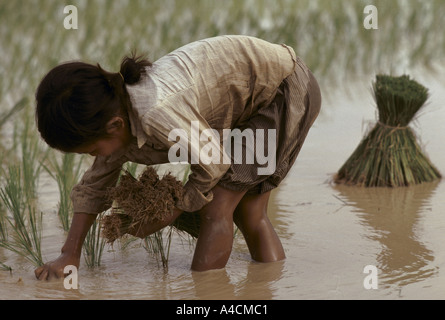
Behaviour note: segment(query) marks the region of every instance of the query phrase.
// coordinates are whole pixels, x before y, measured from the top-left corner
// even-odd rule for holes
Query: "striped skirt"
[[[297,66],[295,72],[284,80],[278,90],[272,103],[259,109],[257,114],[249,120],[245,126],[238,129],[242,130],[251,129],[255,136],[254,141],[246,139],[241,141],[242,159],[234,159],[234,149],[230,154],[232,158],[232,164],[227,172],[217,184],[230,190],[245,191],[251,194],[261,194],[276,188],[289,172],[299,153],[310,128],[319,114],[321,106],[321,94],[319,86],[314,76],[301,59],[297,58]],[[259,154],[270,161],[259,161]],[[249,152],[255,152],[256,157],[248,157]],[[261,137],[256,136],[260,131]],[[274,164],[270,163],[273,158]],[[253,158],[253,163],[249,160]]]

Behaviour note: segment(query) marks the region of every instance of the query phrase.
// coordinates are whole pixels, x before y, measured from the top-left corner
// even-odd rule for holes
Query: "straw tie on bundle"
[[[426,101],[428,97],[428,90],[420,84],[406,76],[395,77],[386,75],[377,75],[373,87],[374,96],[377,106],[379,118],[377,124],[361,142],[354,152],[340,169],[335,178],[336,183],[369,187],[377,187],[384,186],[388,187],[405,186],[427,182],[441,178],[440,174],[421,150],[413,130],[408,126],[416,114]]]
[[[109,243],[113,243],[117,239],[123,236],[129,228],[140,225],[162,220],[172,214],[176,202],[182,198],[183,192],[183,184],[173,176],[169,174],[160,179],[155,169],[148,166],[138,179],[134,178],[130,173],[126,172],[123,174],[118,185],[109,190],[109,196],[117,205],[113,206],[111,214],[104,216],[102,233]],[[186,232],[195,237],[197,237],[199,230],[199,215],[196,213],[184,213],[172,224],[176,229]]]

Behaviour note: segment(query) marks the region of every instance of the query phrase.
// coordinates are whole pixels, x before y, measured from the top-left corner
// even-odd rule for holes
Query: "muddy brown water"
[[[15,266],[13,273],[0,271],[0,298],[5,299],[445,299],[445,204],[443,198],[445,185],[443,181],[405,188],[390,188],[364,189],[331,184],[332,177],[357,145],[364,134],[369,123],[375,120],[375,110],[368,85],[362,85],[350,95],[339,93],[325,97],[323,112],[312,129],[292,171],[280,187],[273,192],[269,207],[270,217],[283,243],[287,257],[284,261],[267,264],[252,262],[242,236],[236,236],[231,257],[225,269],[200,273],[189,271],[194,247],[180,237],[174,237],[170,254],[169,267],[166,271],[138,245],[126,250],[107,247],[102,259],[102,266],[89,269],[82,263],[79,272],[79,288],[67,290],[61,281],[39,282],[34,279],[33,268],[24,260],[0,249],[0,255],[7,256],[8,264]],[[413,126],[430,158],[441,172],[445,174],[445,150],[443,146],[445,110],[445,91],[437,78],[419,79],[431,90],[431,98],[428,106]],[[42,181],[41,196],[44,200],[45,222],[42,246],[46,261],[57,257],[65,236],[58,226],[55,214],[57,203],[57,189],[51,181]],[[368,274],[363,271],[369,264],[378,270],[376,289],[366,289],[364,283]]]

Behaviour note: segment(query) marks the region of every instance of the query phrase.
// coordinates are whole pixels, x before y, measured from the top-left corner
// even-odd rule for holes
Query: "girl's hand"
[[[38,280],[49,280],[61,278],[64,278],[64,268],[68,265],[74,265],[77,269],[79,266],[80,258],[75,255],[66,253],[62,253],[58,258],[52,261],[48,262],[42,266],[41,266],[35,270],[35,275]]]
[[[83,213],[74,213],[71,226],[65,243],[61,251],[61,255],[56,259],[40,267],[35,270],[35,276],[40,280],[50,280],[54,278],[64,278],[64,268],[68,265],[73,265],[77,268],[79,267],[81,252],[84,241],[87,233],[98,215]]]

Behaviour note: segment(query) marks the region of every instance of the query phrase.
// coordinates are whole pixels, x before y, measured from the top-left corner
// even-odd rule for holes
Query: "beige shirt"
[[[149,165],[169,162],[168,152],[180,139],[168,136],[175,129],[179,129],[188,139],[188,161],[198,154],[209,141],[200,141],[196,144],[190,142],[193,136],[192,124],[198,124],[200,134],[207,129],[223,130],[243,126],[256,112],[260,108],[267,105],[272,101],[281,82],[293,72],[296,67],[296,56],[292,48],[285,45],[272,44],[263,40],[246,36],[220,36],[190,43],[157,60],[137,84],[126,86],[132,103],[132,109],[129,113],[133,141],[127,148],[107,157],[98,156],[91,167],[72,191],[71,196],[75,212],[99,213],[110,208],[111,203],[106,197],[106,190],[116,184],[123,164],[128,161]],[[213,162],[208,164],[201,161],[191,163],[192,172],[186,185],[183,200],[177,203],[177,207],[189,212],[198,210],[212,200],[212,189],[229,168],[230,164]]]

